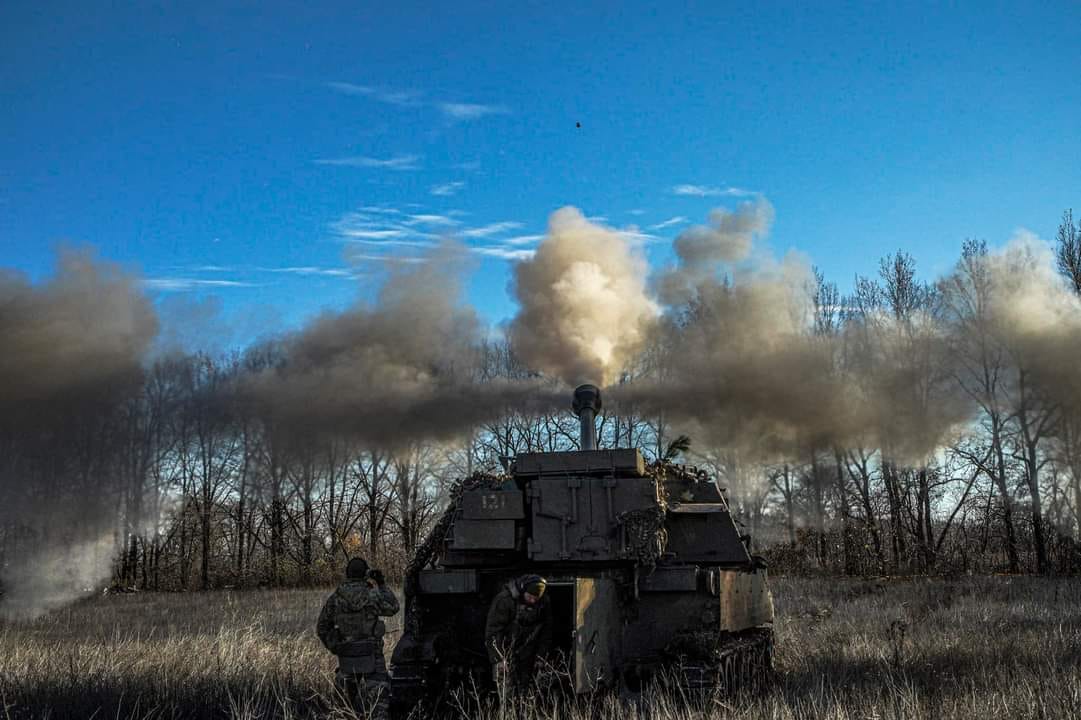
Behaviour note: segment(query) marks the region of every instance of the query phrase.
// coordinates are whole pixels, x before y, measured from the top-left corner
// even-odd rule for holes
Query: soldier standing
[[[372,718],[383,720],[389,715],[389,678],[386,670],[383,648],[384,622],[379,618],[395,615],[399,610],[399,603],[394,594],[385,587],[385,578],[380,570],[370,569],[363,558],[353,558],[347,565],[345,580],[325,602],[317,623],[317,634],[328,650],[338,656],[339,666],[336,673],[336,685],[358,713],[370,712]]]
[[[503,677],[513,692],[520,692],[526,689],[532,681],[537,657],[546,653],[551,645],[552,627],[552,615],[548,598],[544,597],[547,581],[539,575],[523,575],[507,583],[495,597],[488,612],[485,633],[486,646],[493,669],[493,678],[498,683]]]

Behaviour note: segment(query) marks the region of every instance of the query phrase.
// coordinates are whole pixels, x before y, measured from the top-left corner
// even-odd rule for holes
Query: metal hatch
[[[578,577],[575,583],[575,691],[580,694],[590,692],[601,686],[611,685],[615,679],[615,670],[617,666],[620,625],[616,583],[610,578]]]

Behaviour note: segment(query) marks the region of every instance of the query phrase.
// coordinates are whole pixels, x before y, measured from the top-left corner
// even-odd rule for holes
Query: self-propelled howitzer
[[[652,679],[668,679],[692,688],[730,688],[741,682],[761,680],[771,667],[773,607],[764,564],[749,553],[749,536],[741,534],[731,515],[725,494],[707,474],[690,467],[660,461],[647,466],[639,449],[596,449],[594,419],[601,406],[600,391],[590,384],[576,389],[573,407],[581,422],[581,451],[518,454],[504,475],[477,474],[456,485],[446,512],[418,550],[406,573],[404,630],[392,656],[392,693],[397,707],[408,707],[425,698],[434,699],[467,680],[482,688],[491,678],[484,640],[485,618],[493,596],[511,579],[528,572],[546,576],[553,620],[550,664],[563,668],[573,691],[584,694],[605,686],[634,693]]]

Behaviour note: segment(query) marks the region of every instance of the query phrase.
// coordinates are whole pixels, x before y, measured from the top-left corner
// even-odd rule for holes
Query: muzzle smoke
[[[575,207],[564,207],[551,215],[548,232],[532,259],[521,262],[514,270],[513,291],[521,306],[509,329],[512,343],[527,365],[574,385],[584,382],[611,383],[642,347],[660,310],[646,292],[647,263],[619,233],[588,221]]]

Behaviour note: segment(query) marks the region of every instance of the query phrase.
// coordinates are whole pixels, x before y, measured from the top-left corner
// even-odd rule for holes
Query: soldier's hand
[[[381,570],[377,569],[371,569],[368,574],[369,579],[373,581],[377,586],[382,587],[385,583],[385,578],[384,574]]]

